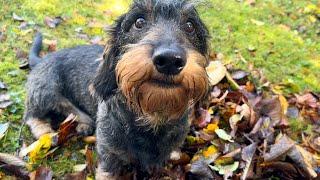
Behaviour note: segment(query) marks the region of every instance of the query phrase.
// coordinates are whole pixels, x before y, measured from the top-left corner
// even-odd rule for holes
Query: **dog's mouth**
[[[181,86],[181,85],[177,83],[170,79],[152,79],[148,82],[150,83],[157,86],[165,88],[175,88]]]

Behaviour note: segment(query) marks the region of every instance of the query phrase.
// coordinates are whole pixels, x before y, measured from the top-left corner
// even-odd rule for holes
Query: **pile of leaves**
[[[202,102],[196,105],[189,118],[191,126],[189,133],[182,148],[171,153],[169,161],[164,168],[155,171],[147,178],[152,179],[164,178],[169,179],[259,179],[274,177],[285,179],[316,179],[320,174],[320,98],[319,94],[309,92],[284,96],[278,88],[273,86],[263,78],[262,73],[252,67],[249,73],[241,70],[237,70],[230,66],[225,67],[220,61],[212,61],[207,70],[212,86],[207,98]],[[53,173],[50,167],[41,166],[41,160],[49,156],[55,156],[54,152],[72,138],[76,138],[77,117],[71,115],[61,124],[57,133],[43,135],[33,144],[21,148],[16,156],[0,152],[0,178],[10,175],[25,179],[53,179]],[[74,173],[65,175],[64,179],[90,179],[94,176],[94,172],[97,162],[93,155],[95,137],[87,137],[83,139],[88,144],[83,152],[87,162],[72,167]],[[3,137],[8,124],[0,125],[0,138]],[[307,129],[296,128],[297,124],[305,124]],[[138,173],[132,173],[129,178],[133,178]]]
[[[191,119],[192,123],[191,130],[181,150],[173,153],[171,157],[171,161],[164,174],[171,179],[262,179],[274,177],[282,179],[315,179],[320,177],[320,125],[320,95],[309,92],[284,96],[278,88],[273,86],[263,78],[262,73],[252,67],[250,73],[229,67],[227,72],[218,61],[213,61],[210,65],[208,71],[213,87],[206,101],[197,107]],[[306,125],[307,130],[295,131],[296,123]],[[257,86],[252,83],[256,82]]]

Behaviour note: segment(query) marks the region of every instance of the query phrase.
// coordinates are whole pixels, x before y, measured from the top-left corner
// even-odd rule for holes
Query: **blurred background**
[[[271,82],[266,85],[276,92],[285,94],[306,91],[320,92],[320,0],[207,0],[198,7],[199,13],[210,31],[212,58],[222,60],[225,65],[249,71],[256,70],[262,77],[258,83]],[[0,0],[0,90],[6,90],[14,104],[5,110],[0,108],[0,122],[11,121],[12,127],[6,139],[0,143],[0,148],[7,152],[13,152],[19,145],[19,132],[24,103],[24,84],[28,73],[27,64],[27,56],[35,31],[40,30],[44,35],[44,43],[43,54],[64,48],[82,44],[105,44],[108,38],[106,31],[117,17],[126,11],[131,1],[127,0]],[[50,165],[55,169],[62,169],[54,172],[63,174],[67,166],[82,159],[61,157],[61,163],[54,162]],[[28,131],[24,132],[28,138]]]

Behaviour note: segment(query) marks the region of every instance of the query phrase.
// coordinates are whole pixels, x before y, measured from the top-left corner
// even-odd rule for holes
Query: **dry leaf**
[[[283,135],[275,144],[271,146],[270,152],[265,154],[263,157],[266,162],[272,161],[280,157],[281,156],[286,155],[287,152],[295,145],[293,140],[292,140],[288,137],[285,135]]]
[[[10,95],[8,94],[0,94],[0,109],[4,109],[8,107],[14,103],[10,100]]]
[[[219,61],[211,61],[207,68],[206,68],[208,76],[209,76],[210,83],[212,86],[217,84],[226,76],[227,70],[223,64]]]
[[[246,148],[243,148],[241,156],[242,158],[246,163],[245,167],[243,171],[243,173],[241,177],[241,180],[245,180],[246,179],[251,166],[252,166],[252,163],[253,157],[257,148],[257,144],[255,143],[254,143],[250,145],[245,147]]]
[[[53,176],[53,173],[51,169],[47,167],[39,167],[37,170],[31,173],[30,173],[29,177],[30,175],[30,180],[52,180]]]
[[[7,131],[9,127],[9,123],[3,123],[5,124],[0,124],[0,141],[5,135],[5,134]]]
[[[218,137],[222,139],[230,142],[234,142],[234,140],[232,140],[232,137],[226,133],[223,129],[216,129],[215,132],[218,136]]]
[[[308,177],[316,178],[317,177],[317,173],[313,170],[317,167],[317,163],[313,155],[309,152],[305,150],[300,146],[298,145],[294,145],[290,150],[288,153],[288,155],[295,163],[298,167],[302,168],[308,173]]]

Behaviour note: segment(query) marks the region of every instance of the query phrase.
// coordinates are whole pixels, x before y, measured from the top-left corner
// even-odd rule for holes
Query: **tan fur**
[[[52,133],[55,132],[51,127],[51,125],[47,122],[44,120],[42,120],[34,118],[35,119],[28,119],[26,122],[26,123],[30,128],[32,133],[36,139],[38,139],[43,135],[48,133]]]
[[[146,120],[145,124],[156,126],[163,123],[167,120],[177,120],[185,113],[189,106],[198,101],[206,94],[208,87],[208,80],[205,68],[207,61],[205,57],[193,50],[188,50],[187,55],[187,61],[186,65],[180,74],[168,77],[157,72],[152,62],[151,56],[152,48],[148,45],[132,46],[121,58],[116,67],[116,74],[118,86],[126,98],[130,107],[142,116],[147,118],[141,118]],[[168,83],[168,85],[162,85],[159,81]]]

